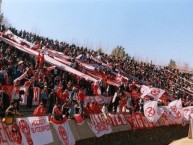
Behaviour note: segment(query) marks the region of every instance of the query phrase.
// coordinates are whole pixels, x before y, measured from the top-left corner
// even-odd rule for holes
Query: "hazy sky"
[[[10,24],[20,30],[27,30],[48,37],[64,41],[70,43],[74,43],[94,49],[101,47],[103,48],[105,52],[110,53],[112,49],[118,45],[120,45],[124,47],[129,55],[148,61],[152,60],[154,63],[167,64],[170,59],[174,59],[178,64],[182,65],[186,63],[193,67],[193,0],[3,0],[2,9],[4,16],[9,20]]]

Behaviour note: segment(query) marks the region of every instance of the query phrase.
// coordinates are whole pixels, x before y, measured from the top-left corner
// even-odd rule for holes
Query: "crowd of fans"
[[[192,105],[192,94],[193,86],[191,80],[193,74],[187,73],[183,73],[176,69],[170,69],[167,67],[160,67],[149,63],[139,62],[132,58],[118,58],[86,48],[80,47],[73,44],[71,45],[65,42],[56,41],[24,31],[19,31],[14,28],[9,28],[14,34],[32,43],[33,43],[34,48],[42,49],[46,47],[60,52],[73,58],[67,61],[71,62],[70,66],[78,70],[78,64],[75,60],[78,56],[81,61],[89,63],[94,63],[100,66],[102,63],[91,60],[91,56],[109,65],[102,70],[104,74],[108,75],[110,69],[113,71],[120,73],[128,78],[127,82],[125,82],[119,87],[108,84],[103,80],[99,83],[99,87],[103,96],[111,96],[111,101],[100,105],[94,100],[85,104],[84,100],[86,96],[92,96],[96,95],[93,82],[81,78],[71,73],[65,72],[57,68],[49,70],[50,65],[45,62],[44,59],[43,54],[39,54],[36,58],[26,53],[12,47],[2,41],[0,43],[0,108],[1,116],[10,115],[8,116],[21,115],[19,112],[19,102],[24,92],[16,89],[24,85],[28,87],[27,92],[27,103],[26,108],[32,108],[33,92],[33,88],[38,87],[41,89],[39,105],[34,110],[34,115],[55,114],[55,119],[59,120],[62,119],[62,115],[66,115],[69,118],[73,118],[74,114],[77,113],[84,117],[88,116],[89,113],[114,112],[114,113],[129,110],[130,113],[135,112],[143,112],[143,102],[153,99],[150,97],[145,95],[144,99],[140,99],[140,86],[143,84],[163,89],[166,91],[164,99],[159,101],[159,105],[166,105],[173,100],[181,98],[183,102],[183,107]],[[13,85],[16,90],[12,96],[12,100],[9,99],[9,95],[3,90],[3,85]],[[13,81],[26,72],[27,70],[27,76],[19,81]],[[1,31],[2,33],[6,30],[1,24]],[[117,96],[113,101],[113,97],[116,92]]]

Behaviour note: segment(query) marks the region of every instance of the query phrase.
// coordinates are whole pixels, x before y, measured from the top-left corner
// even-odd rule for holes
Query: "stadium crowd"
[[[181,98],[184,107],[193,105],[192,100],[192,94],[193,86],[191,80],[193,74],[187,73],[183,73],[176,69],[170,69],[167,67],[161,67],[150,63],[146,63],[137,61],[133,58],[118,58],[86,48],[80,47],[73,44],[71,45],[65,42],[59,42],[24,31],[19,31],[14,28],[9,28],[9,30],[18,36],[32,43],[33,43],[33,49],[42,49],[49,48],[61,52],[69,57],[70,66],[78,70],[81,70],[79,65],[76,59],[89,63],[96,64],[100,70],[102,74],[107,76],[113,72],[119,73],[127,77],[127,81],[121,84],[121,86],[115,86],[108,84],[105,80],[101,80],[98,85],[101,91],[101,95],[106,96],[111,96],[113,101],[99,105],[96,101],[92,101],[85,104],[84,100],[86,96],[94,96],[98,95],[96,91],[96,84],[92,82],[79,77],[74,74],[56,68],[50,69],[50,65],[44,61],[44,54],[41,53],[36,57],[30,55],[17,49],[14,49],[9,45],[1,41],[0,46],[0,105],[1,117],[7,115],[12,116],[17,115],[21,115],[19,112],[19,101],[21,100],[21,96],[24,92],[18,88],[24,85],[28,87],[27,92],[27,103],[26,108],[32,108],[33,92],[33,88],[37,87],[41,88],[40,99],[39,105],[34,110],[34,115],[54,114],[56,119],[60,120],[64,114],[69,118],[73,118],[74,114],[78,113],[84,117],[88,116],[89,113],[112,112],[118,112],[128,110],[130,113],[135,112],[143,112],[143,102],[153,99],[149,96],[145,96],[143,100],[140,97],[140,88],[143,84],[163,89],[166,91],[162,100],[159,100],[159,105],[166,105],[173,100]],[[9,94],[6,94],[2,87],[5,85],[13,85],[15,90],[12,96],[12,100],[9,99]],[[16,79],[22,76],[26,71],[28,74],[20,80]],[[3,33],[6,29],[1,24],[1,33],[3,36]],[[117,93],[117,97],[113,100],[114,93]],[[100,61],[94,61],[91,56],[95,58]],[[102,67],[101,62],[108,65]]]

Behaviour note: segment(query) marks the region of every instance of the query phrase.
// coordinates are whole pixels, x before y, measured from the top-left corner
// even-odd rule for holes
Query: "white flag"
[[[151,92],[150,88],[148,86],[142,85],[141,89],[140,90],[140,91],[142,95],[139,97],[143,99],[147,94]]]
[[[146,95],[153,97],[155,99],[153,100],[158,100],[165,92],[165,91],[159,88],[150,88],[150,92]]]
[[[147,119],[151,122],[157,122],[157,121],[161,116],[163,112],[164,112],[162,108],[158,108],[157,105],[157,101],[149,101],[145,103],[144,106],[144,114]]]
[[[183,108],[184,112],[184,118],[188,121],[189,121],[191,113],[192,115],[193,113],[193,106],[191,106]]]
[[[179,100],[175,100],[171,102],[170,102],[168,106],[169,106],[170,115],[169,116],[171,120],[175,120],[176,122],[181,123],[184,115],[184,111],[182,107],[182,103],[180,98]]]

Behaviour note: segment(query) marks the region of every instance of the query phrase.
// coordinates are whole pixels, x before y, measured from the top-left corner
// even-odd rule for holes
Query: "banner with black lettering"
[[[18,118],[16,120],[18,126],[19,126],[22,138],[22,144],[25,145],[39,145],[48,144],[53,142],[53,138],[49,124],[48,117],[46,116],[42,116],[44,117],[36,117]]]
[[[62,145],[75,145],[75,139],[73,135],[69,125],[66,119],[62,120],[63,121],[58,121],[51,118],[50,121],[53,127],[57,134],[60,141]]]

